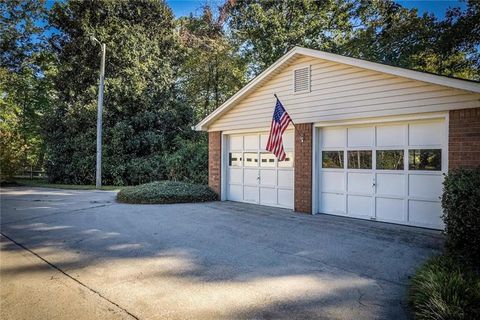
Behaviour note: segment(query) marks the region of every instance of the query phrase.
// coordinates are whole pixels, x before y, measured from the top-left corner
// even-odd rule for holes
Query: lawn
[[[62,184],[50,183],[45,179],[32,179],[18,178],[14,181],[19,185],[23,186],[40,187],[50,188],[65,189],[88,190],[92,190],[96,189],[94,185],[84,185],[66,184]],[[108,186],[102,186],[100,190],[120,190],[123,188],[119,186],[106,185]]]

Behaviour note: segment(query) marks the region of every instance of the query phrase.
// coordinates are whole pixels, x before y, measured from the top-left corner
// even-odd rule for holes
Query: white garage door
[[[441,229],[443,228],[440,198],[442,190],[443,173],[447,170],[446,137],[446,126],[444,121],[438,121],[362,126],[321,128],[319,136],[320,159],[319,178],[319,212],[324,213]]]
[[[262,133],[256,133],[228,136],[227,143],[227,199],[229,200],[289,208],[293,208],[293,185],[294,165],[293,161],[294,157],[294,135],[293,131],[286,131],[283,136],[284,142],[284,147],[287,154],[286,160],[279,162],[274,155],[264,149],[268,139],[268,132]]]

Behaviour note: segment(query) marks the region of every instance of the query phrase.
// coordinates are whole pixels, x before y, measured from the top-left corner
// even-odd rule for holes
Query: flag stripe
[[[283,145],[283,141],[282,136],[285,131],[290,123],[293,123],[290,117],[279,100],[278,97],[277,99],[271,124],[270,134],[267,143],[266,150],[270,151],[276,156],[279,161],[285,160],[286,154]]]

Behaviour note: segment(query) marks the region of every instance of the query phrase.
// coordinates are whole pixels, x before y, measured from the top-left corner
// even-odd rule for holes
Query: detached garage
[[[425,227],[442,229],[440,196],[442,191],[443,175],[451,168],[480,166],[480,83],[424,73],[308,49],[296,47],[257,77],[196,126],[197,130],[209,131],[209,184],[223,199],[292,209],[298,212],[315,214],[321,213]],[[278,96],[293,122],[282,136],[286,157],[282,162],[265,149],[275,103],[274,93]]]

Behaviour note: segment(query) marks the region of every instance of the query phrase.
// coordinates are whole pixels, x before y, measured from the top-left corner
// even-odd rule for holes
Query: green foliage
[[[480,266],[480,168],[475,169],[463,169],[450,171],[446,176],[444,182],[444,189],[442,197],[442,205],[444,212],[443,219],[445,223],[446,243],[446,248],[450,254],[460,257],[475,266]]]
[[[159,181],[132,187],[127,187],[121,190],[117,195],[117,201],[128,203],[151,204],[183,203],[196,202],[201,202],[214,201],[218,199],[217,195],[207,186],[188,183],[184,182],[164,181]]]
[[[165,178],[166,174],[163,158],[173,150],[175,138],[184,136],[190,129],[193,113],[185,102],[176,82],[180,61],[179,44],[172,12],[163,1],[136,1],[132,2],[104,0],[100,1],[72,1],[55,4],[50,13],[50,24],[61,32],[51,40],[59,65],[59,71],[54,80],[58,96],[53,113],[46,124],[46,140],[49,152],[48,175],[52,182],[77,183],[93,183],[95,174],[96,116],[97,87],[99,62],[99,47],[90,37],[94,36],[107,45],[103,132],[103,184],[131,185]]]
[[[294,46],[303,46],[381,63],[475,80],[480,80],[480,57],[478,49],[480,42],[480,3],[474,0],[469,1],[467,10],[449,9],[444,20],[439,20],[432,15],[418,16],[417,9],[408,9],[391,0],[379,0],[359,1],[355,0],[327,1],[304,0],[298,1],[269,1],[243,0],[234,2],[230,9],[231,18],[229,26],[234,39],[238,42],[250,64],[253,74],[257,74],[269,66]]]
[[[480,276],[472,271],[463,269],[458,262],[447,256],[440,256],[430,260],[419,269],[412,280],[409,292],[409,300],[414,314],[414,318],[418,320],[429,320],[480,319]]]
[[[239,53],[239,49],[226,33],[224,26],[226,15],[227,5],[221,7],[216,17],[211,7],[205,6],[202,15],[179,18],[180,37],[185,57],[181,67],[180,78],[180,84],[188,104],[195,110],[194,123],[198,122],[217,108],[244,85],[246,73],[246,62]]]
[[[251,64],[251,72],[255,75],[267,68],[294,46],[303,46],[314,49],[319,49],[334,52],[340,52],[343,45],[351,39],[353,28],[354,2],[344,0],[338,1],[331,0],[323,1],[304,0],[292,1],[255,1],[246,0],[233,2],[229,10],[230,14],[229,27],[235,40],[239,42],[244,54]]]
[[[23,167],[42,167],[45,154],[44,142],[41,133],[41,126],[44,116],[49,113],[51,97],[51,83],[47,75],[53,72],[54,68],[51,64],[51,56],[45,50],[44,44],[41,40],[44,28],[37,25],[45,16],[44,1],[31,0],[23,1],[12,0],[0,3],[0,12],[2,19],[0,26],[0,159],[1,166],[0,177],[8,179]]]
[[[207,135],[203,132],[199,137],[188,139],[178,139],[176,142],[178,149],[170,154],[166,156],[165,164],[166,166],[166,175],[168,180],[179,181],[184,181],[201,184],[208,184],[208,150]]]

